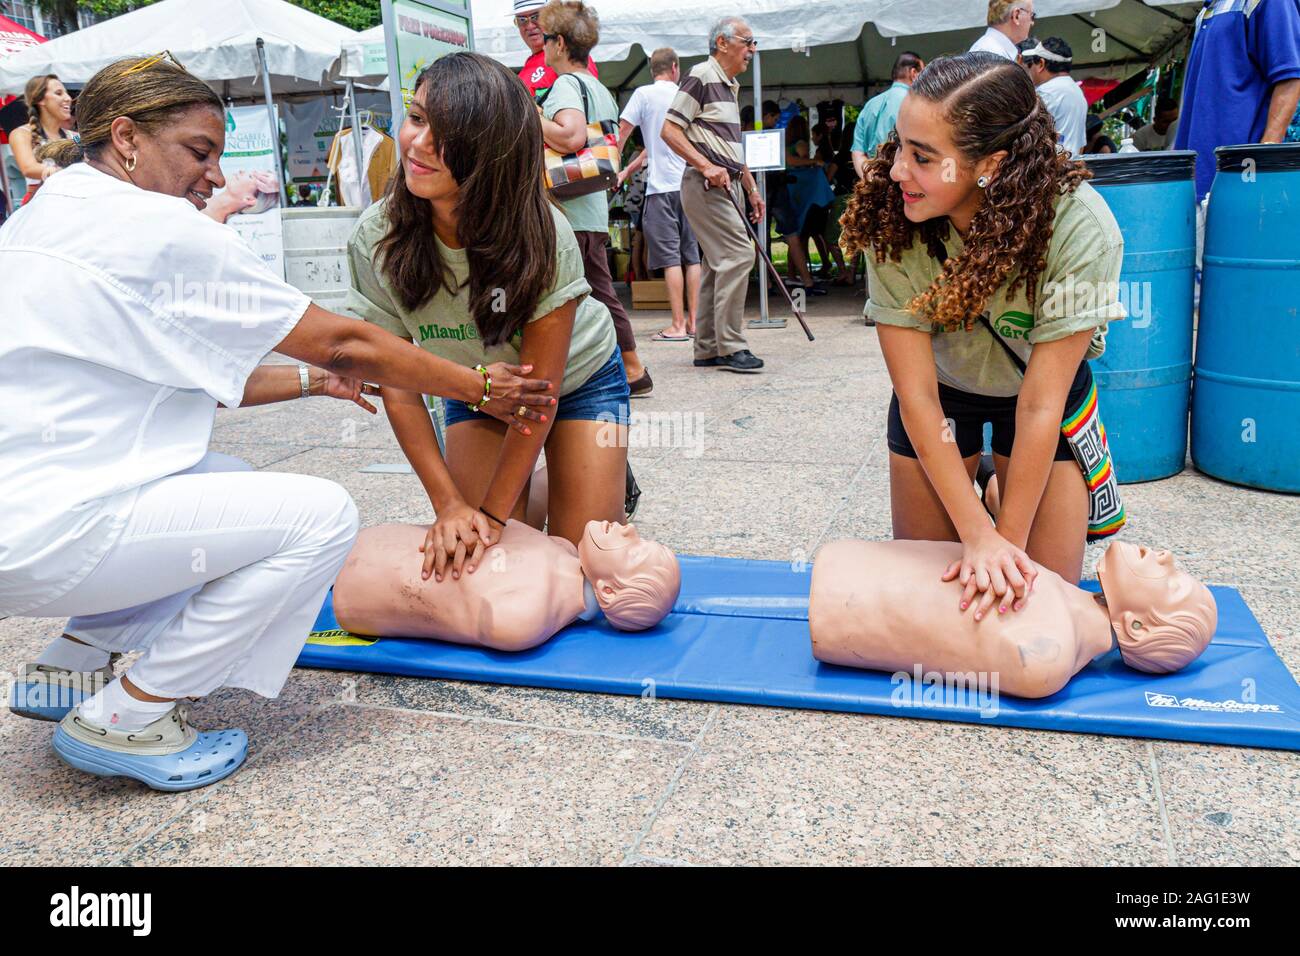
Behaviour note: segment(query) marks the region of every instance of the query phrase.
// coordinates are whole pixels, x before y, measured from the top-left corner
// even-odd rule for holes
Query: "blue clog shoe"
[[[121,776],[141,781],[151,788],[164,791],[187,791],[215,783],[233,774],[246,760],[248,748],[248,737],[240,729],[201,733],[188,724],[185,710],[177,705],[157,721],[140,730],[128,733],[101,726],[89,721],[73,710],[62,719],[54,735],[53,747],[57,755],[70,766],[103,777]]]

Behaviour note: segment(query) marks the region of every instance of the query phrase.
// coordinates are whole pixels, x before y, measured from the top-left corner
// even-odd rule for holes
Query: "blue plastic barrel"
[[[1106,200],[1123,234],[1124,252],[1119,291],[1129,318],[1109,324],[1105,354],[1092,362],[1101,414],[1107,433],[1117,478],[1122,484],[1153,480],[1179,473],[1185,466],[1192,367],[1192,338],[1196,240],[1195,151],[1163,151],[1157,152],[1088,155],[1083,158],[1095,176],[1090,180]]]
[[[1300,492],[1300,144],[1226,146],[1216,150],[1217,170],[1210,193],[1205,236],[1191,431],[1192,460],[1199,470],[1226,481],[1275,491]]]

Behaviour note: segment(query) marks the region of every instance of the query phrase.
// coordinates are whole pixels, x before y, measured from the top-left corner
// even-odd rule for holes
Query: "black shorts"
[[[986,422],[992,425],[991,447],[995,454],[1010,458],[1015,436],[1015,420],[1017,396],[991,397],[970,393],[938,383],[938,391],[944,418],[952,420],[954,436],[962,459],[983,452],[983,427]],[[893,394],[889,405],[887,436],[889,449],[897,454],[914,459],[918,457],[904,427],[896,394]],[[1077,409],[1094,381],[1087,361],[1080,365],[1073,382],[1061,418],[1065,418],[1065,409]],[[1074,456],[1065,437],[1061,434],[1054,457],[1054,461],[1075,461]]]

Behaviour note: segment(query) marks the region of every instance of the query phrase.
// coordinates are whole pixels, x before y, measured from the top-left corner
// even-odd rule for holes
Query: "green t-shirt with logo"
[[[385,200],[371,205],[361,216],[347,245],[352,282],[344,308],[392,333],[412,341],[433,354],[467,367],[499,361],[518,364],[522,330],[501,345],[485,349],[469,310],[469,264],[466,250],[449,248],[435,237],[442,260],[449,264],[459,291],[453,292],[444,287],[419,309],[409,312],[396,300],[376,260],[376,245],[388,229]],[[550,206],[556,226],[557,268],[552,286],[542,295],[529,321],[535,321],[572,300],[579,299],[560,396],[579,388],[611,358],[616,346],[616,335],[608,308],[589,294],[581,253],[572,229],[559,209]]]
[[[1092,360],[1104,353],[1107,324],[1127,316],[1120,299],[1119,279],[1123,255],[1123,241],[1118,225],[1101,195],[1085,181],[1076,191],[1062,195],[1056,202],[1056,212],[1044,270],[1040,275],[1035,309],[1031,312],[1023,284],[1014,296],[1007,296],[1007,283],[990,297],[984,308],[996,330],[1026,364],[1034,344],[1055,341],[1088,329],[1094,332],[1086,357]],[[1008,397],[1020,393],[1022,373],[980,321],[970,330],[947,331],[905,310],[912,298],[927,289],[941,271],[941,263],[930,255],[918,234],[899,262],[876,263],[870,250],[867,254],[869,293],[865,314],[879,324],[931,331],[939,382],[964,391],[987,396]],[[954,229],[945,243],[949,257],[960,256],[965,244]]]
[[[587,122],[618,121],[619,109],[612,96],[598,80],[585,73],[570,73],[558,77],[550,89],[543,104],[543,116],[552,120],[559,111],[569,108],[583,113],[584,105],[578,82],[582,83],[587,92]],[[608,193],[602,189],[596,192],[560,201],[574,231],[591,231],[604,233],[608,231]]]

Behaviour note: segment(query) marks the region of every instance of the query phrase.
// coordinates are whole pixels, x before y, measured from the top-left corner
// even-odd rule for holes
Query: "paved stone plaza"
[[[1300,864],[1300,754],[1282,752],[793,710],[582,694],[444,681],[296,669],[276,702],[241,691],[219,692],[192,710],[199,728],[242,727],[252,739],[248,765],[226,782],[186,794],[159,794],[133,782],[99,780],[66,768],[49,749],[53,726],[0,713],[0,864],[784,864]],[[642,533],[684,553],[787,560],[811,559],[821,544],[840,537],[886,539],[890,531],[885,420],[890,388],[874,330],[862,326],[862,294],[838,290],[809,306],[817,342],[807,343],[798,327],[750,332],[751,349],[769,364],[760,376],[691,367],[691,344],[650,342],[666,313],[631,312],[656,392],[633,410],[660,413],[688,442],[631,449],[643,496],[636,522]],[[1130,521],[1124,539],[1171,549],[1183,565],[1209,583],[1238,587],[1294,676],[1300,672],[1300,506],[1296,498],[1227,485],[1193,471],[1125,489]],[[213,447],[264,469],[327,476],[352,492],[365,523],[430,521],[430,508],[414,475],[361,473],[368,465],[403,461],[386,421],[339,401],[314,400],[218,413]],[[11,619],[0,622],[0,670],[12,673],[61,631],[62,620]]]

